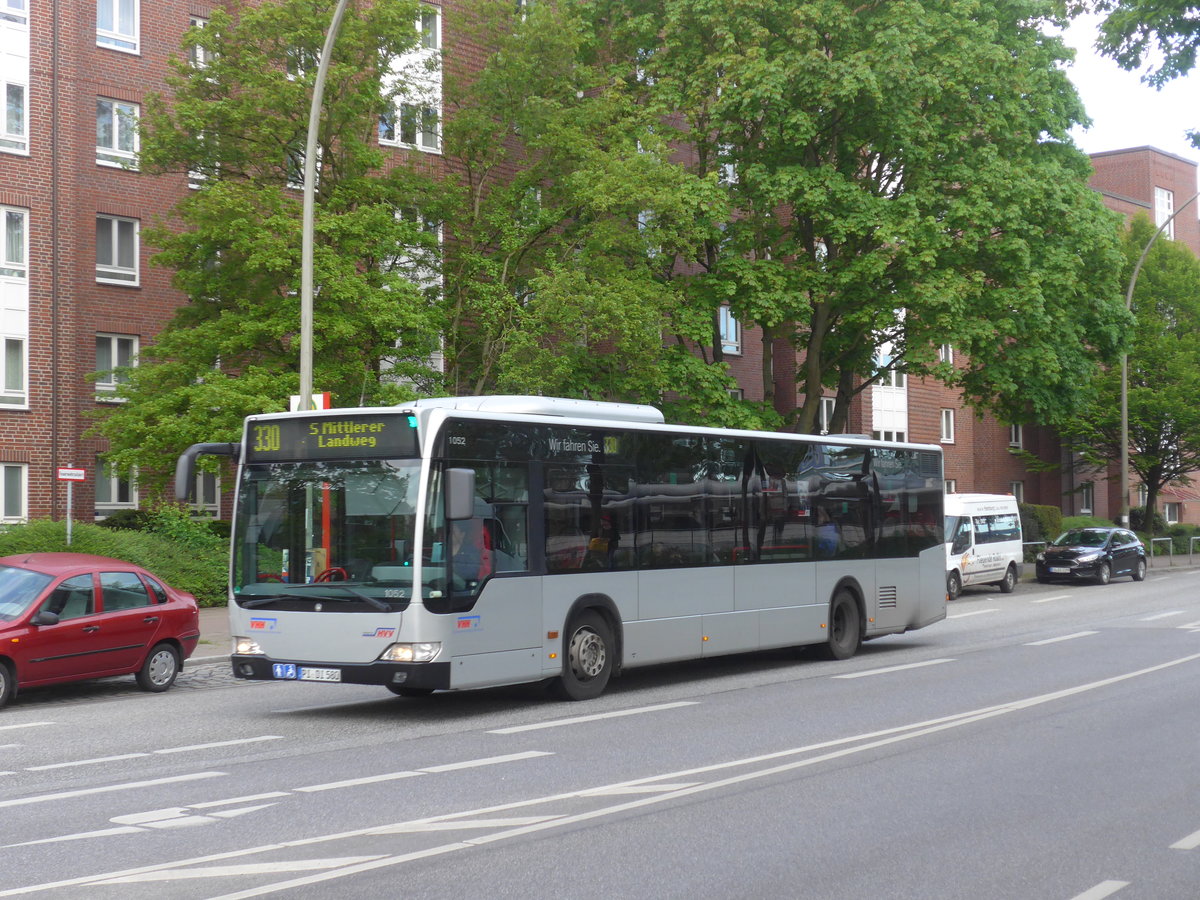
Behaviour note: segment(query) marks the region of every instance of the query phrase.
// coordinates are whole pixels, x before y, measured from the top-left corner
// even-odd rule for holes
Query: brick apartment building
[[[151,176],[127,167],[137,159],[135,120],[147,91],[164,91],[168,57],[180,55],[180,39],[191,25],[202,25],[212,11],[202,0],[98,0],[91,2],[0,0],[0,75],[5,101],[0,136],[0,334],[5,349],[0,388],[0,523],[65,515],[67,490],[58,470],[69,466],[86,470],[86,480],[73,485],[72,516],[83,520],[140,504],[135,484],[106,472],[97,459],[106,446],[85,434],[95,411],[116,400],[110,368],[130,362],[158,333],[185,298],[170,286],[170,272],[147,264],[152,251],[139,239],[143,225],[165,219],[189,189],[185,176]],[[1023,450],[1047,462],[1060,463],[1063,450],[1047,428],[1010,426],[963,407],[957,394],[932,382],[899,376],[864,393],[851,414],[850,431],[943,445],[949,490],[1015,493],[1028,501],[1062,506],[1065,512],[1111,516],[1119,506],[1114,487],[1082,480],[1066,467],[1039,473],[1029,471],[1015,450]],[[1196,164],[1149,148],[1097,154],[1094,184],[1114,210],[1164,216],[1195,193]],[[722,320],[725,356],[749,399],[760,399],[761,345],[758,334],[725,315]],[[479,64],[481,48],[455,43],[454,2],[430,6],[421,26],[426,49],[446,49],[446,66]],[[401,128],[380,138],[397,153],[423,153],[431,165],[441,165],[438,133],[418,129],[409,136]],[[1200,226],[1193,211],[1176,219],[1176,237],[1200,255]],[[201,504],[213,512],[221,508],[217,485],[211,478],[201,486]],[[794,370],[778,366],[775,391],[795,391]]]

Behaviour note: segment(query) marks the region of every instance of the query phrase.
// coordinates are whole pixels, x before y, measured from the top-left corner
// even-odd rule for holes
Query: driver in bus
[[[490,541],[482,519],[473,518],[468,520],[454,521],[450,524],[452,571],[455,585],[472,589],[492,571]]]

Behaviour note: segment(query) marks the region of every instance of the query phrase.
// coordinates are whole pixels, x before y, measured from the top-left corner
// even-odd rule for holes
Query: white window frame
[[[132,287],[139,286],[140,231],[140,221],[132,218],[105,214],[97,214],[96,282]],[[120,223],[130,223],[132,227],[132,267],[120,265]],[[101,262],[101,223],[106,223],[109,231],[107,252],[111,262]]]
[[[1020,503],[1024,502],[1024,482],[1019,480],[1010,481],[1010,492],[1019,504]]]
[[[441,8],[428,4],[422,4],[414,25],[417,37],[414,47],[392,61],[389,74],[384,80],[385,90],[397,90],[389,110],[380,115],[377,132],[380,145],[440,154],[442,150],[442,91],[441,50],[443,39]]]
[[[953,346],[948,343],[944,343],[938,346],[938,360],[944,363],[953,364],[954,360],[954,355]]]
[[[1089,515],[1093,513],[1095,493],[1094,483],[1089,481],[1082,484],[1080,491],[1080,514],[1085,515]]]
[[[940,443],[955,443],[955,410],[952,408],[942,408],[940,411]]]
[[[429,4],[422,4],[418,14],[417,25],[419,37],[418,44],[423,50],[432,51],[440,51],[442,47],[442,21],[440,8]]]
[[[1137,490],[1137,505],[1143,507],[1147,504],[1148,498],[1148,487],[1143,483],[1138,485]]]
[[[1174,221],[1171,217],[1174,213],[1174,192],[1168,189],[1155,186],[1154,193],[1155,224],[1160,227],[1165,223],[1167,223],[1163,233],[1163,237],[1174,240]]]
[[[28,408],[29,280],[28,275],[29,231],[29,214],[27,209],[0,206],[0,409]]]
[[[944,492],[947,494],[952,494],[957,493],[957,483],[956,479],[944,479]]]
[[[830,431],[830,426],[836,407],[836,397],[826,397],[824,396],[820,398],[818,413],[819,434],[828,434]]]
[[[1170,525],[1179,524],[1182,519],[1182,503],[1178,502],[1163,502],[1163,517],[1166,524]]]
[[[724,354],[742,355],[742,329],[740,323],[727,305],[723,305],[719,308],[718,319],[718,327],[721,340],[721,347]]]
[[[11,524],[25,523],[28,518],[28,465],[21,463],[0,463],[0,522]],[[15,499],[11,495],[14,489],[20,494]]]
[[[17,24],[27,24],[28,20],[28,13],[27,0],[4,0],[0,5],[0,20],[4,20],[13,22]]]
[[[97,131],[96,164],[101,165],[129,169],[136,169],[140,142],[137,125],[141,107],[135,103],[103,97],[97,97]],[[107,115],[110,134],[109,143],[101,144],[101,117]],[[128,146],[122,148],[123,138],[127,139]]]
[[[194,514],[204,516],[219,517],[221,500],[221,483],[220,474],[216,472],[197,471],[195,478],[195,502],[190,506]],[[209,495],[211,490],[211,500]]]
[[[97,19],[96,30],[96,41],[98,46],[134,54],[140,54],[140,0],[128,0],[130,7],[128,21],[121,21],[120,7],[124,0],[96,0]],[[102,18],[106,9],[113,28],[101,27]]]
[[[139,337],[134,335],[111,333],[96,333],[96,376],[95,387],[97,394],[97,400],[108,402],[122,402],[124,398],[116,396],[116,392],[120,385],[127,383],[129,379],[118,376],[115,369],[130,366],[136,366],[139,349]],[[112,364],[108,369],[101,368],[101,344],[107,344],[107,352]],[[127,351],[122,355],[122,343],[127,343]],[[123,355],[129,362],[121,362]]]
[[[874,440],[886,442],[903,443],[907,443],[907,432],[902,430],[875,430],[872,435]]]
[[[209,53],[204,47],[194,44],[189,47],[189,61],[192,67],[196,69],[202,69],[207,67],[211,58]],[[189,27],[195,29],[202,29],[207,27],[209,20],[203,17],[192,14],[189,18]]]
[[[95,519],[102,519],[119,510],[138,508],[138,491],[135,471],[127,479],[113,471],[112,467],[97,458],[95,467],[96,475],[94,484],[95,498]],[[128,491],[128,500],[119,499],[122,490]],[[102,484],[109,499],[101,500]]]
[[[28,12],[25,0],[0,0],[0,152],[29,156],[30,100],[30,60]]]
[[[1010,448],[1020,449],[1023,448],[1023,426],[1019,424],[1009,425],[1009,439],[1008,443]]]

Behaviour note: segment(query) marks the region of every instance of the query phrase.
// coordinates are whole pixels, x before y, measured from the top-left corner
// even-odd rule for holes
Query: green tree
[[[110,440],[109,461],[122,472],[138,466],[142,483],[152,483],[181,448],[199,440],[236,440],[245,414],[286,408],[289,395],[297,392],[302,170],[312,85],[333,2],[275,0],[243,8],[236,19],[218,6],[205,27],[191,30],[185,44],[203,48],[204,65],[175,60],[168,81],[172,95],[147,97],[141,127],[140,168],[151,173],[187,173],[195,187],[177,207],[177,219],[143,229],[148,245],[160,248],[153,261],[174,270],[174,284],[189,298],[153,345],[144,347],[120,394],[128,402],[110,407],[95,428]],[[437,238],[414,211],[435,186],[408,165],[387,169],[375,138],[381,115],[422,73],[407,78],[399,63],[417,42],[415,2],[351,3],[334,48],[320,126],[314,257],[314,384],[344,406],[412,396],[414,388],[437,384],[429,363],[444,321],[429,274],[437,271]]]
[[[1128,352],[1128,424],[1131,468],[1148,490],[1146,506],[1153,514],[1161,488],[1173,482],[1187,482],[1189,474],[1200,468],[1200,407],[1194,402],[1200,391],[1200,261],[1183,245],[1162,238],[1153,245],[1140,272],[1133,297],[1134,322]],[[1086,466],[1102,467],[1121,455],[1120,369],[1116,366],[1099,373],[1093,384],[1090,399],[1063,433]],[[1126,279],[1156,228],[1144,214],[1135,217],[1125,237]]]
[[[800,396],[792,427],[814,431],[822,393],[837,391],[834,429],[842,427],[852,396],[895,370],[934,376],[962,389],[966,400],[1009,421],[1062,421],[1073,408],[1079,386],[1088,383],[1098,359],[1112,358],[1127,320],[1116,280],[1119,263],[1116,219],[1088,187],[1089,163],[1067,135],[1085,113],[1060,64],[1070,53],[1042,27],[1056,22],[1053,2],[952,0],[830,0],[723,3],[712,0],[599,0],[591,5],[595,28],[622,49],[612,56],[639,59],[638,95],[674,138],[695,148],[691,168],[700,177],[722,174],[733,215],[723,233],[696,246],[678,260],[687,296],[711,318],[721,303],[764,333],[764,391],[771,392],[772,352],[801,353]],[[937,347],[952,343],[965,369],[938,363]]]
[[[1125,69],[1132,70],[1147,64],[1152,65],[1146,80],[1157,87],[1195,68],[1197,51],[1200,45],[1200,4],[1183,0],[1085,0],[1072,4],[1074,12],[1091,11],[1105,14],[1098,43],[1098,48]]]

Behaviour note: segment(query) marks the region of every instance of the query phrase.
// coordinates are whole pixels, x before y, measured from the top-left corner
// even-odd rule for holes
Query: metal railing
[[[1192,536],[1189,541],[1188,558],[1188,564],[1193,565],[1193,554],[1195,550],[1196,542],[1200,540],[1200,536]]]
[[[1150,564],[1153,565],[1153,560],[1157,554],[1154,551],[1154,544],[1165,542],[1167,546],[1168,566],[1173,565],[1173,547],[1174,549],[1173,539],[1168,537],[1150,538],[1151,547],[1150,560]]]

